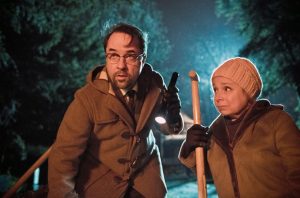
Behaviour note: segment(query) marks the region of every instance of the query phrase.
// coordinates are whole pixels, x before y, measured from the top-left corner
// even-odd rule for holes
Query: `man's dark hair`
[[[125,23],[117,23],[109,28],[106,35],[105,36],[103,42],[104,52],[106,51],[107,43],[110,37],[113,33],[118,32],[125,33],[131,36],[133,37],[131,38],[137,38],[139,41],[139,47],[144,54],[147,55],[148,41],[148,34],[144,32],[137,27],[136,26]]]

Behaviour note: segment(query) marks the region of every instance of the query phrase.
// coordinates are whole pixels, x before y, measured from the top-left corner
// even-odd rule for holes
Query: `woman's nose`
[[[221,102],[219,101],[223,100],[223,98],[221,94],[219,93],[215,93],[214,98],[216,102]]]

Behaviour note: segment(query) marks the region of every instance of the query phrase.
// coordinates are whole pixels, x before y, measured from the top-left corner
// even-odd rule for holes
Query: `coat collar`
[[[141,109],[141,112],[138,121],[137,125],[136,132],[140,132],[142,130],[154,109],[156,104],[156,100],[157,102],[161,94],[161,89],[157,87],[153,87],[155,88],[150,89],[148,93]]]
[[[263,99],[256,101],[256,102],[249,110],[245,115],[242,121],[241,122],[241,126],[238,127],[238,131],[236,133],[235,139],[233,140],[233,144],[230,146],[233,148],[241,138],[245,132],[245,130],[251,123],[255,122],[263,115],[271,109],[274,108],[279,109],[283,109],[283,105],[271,105],[269,101],[265,99]],[[219,115],[216,120],[215,120],[211,126],[211,130],[213,131],[213,137],[214,135],[216,141],[223,149],[223,150],[228,148],[229,147],[230,147],[229,143],[229,139],[227,134],[227,130],[224,118],[223,116]]]
[[[109,109],[117,115],[130,127],[130,131],[135,131],[136,122],[135,120],[123,103],[115,96],[110,94],[107,94],[106,96],[106,100],[107,108]]]
[[[136,112],[137,116],[133,117],[127,109],[125,104],[121,100],[117,98],[112,86],[108,79],[105,66],[97,67],[87,75],[87,82],[93,86],[94,88],[103,93],[106,94],[106,101],[107,107],[122,118],[124,121],[133,131],[140,132],[144,127],[150,117],[156,106],[157,101],[160,100],[161,92],[164,87],[162,78],[158,73],[154,72],[152,68],[149,64],[145,64],[143,69],[138,79],[137,84],[138,90],[136,100],[137,105]]]

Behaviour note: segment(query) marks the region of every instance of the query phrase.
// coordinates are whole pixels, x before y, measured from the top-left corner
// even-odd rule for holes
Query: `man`
[[[107,198],[130,197],[145,197],[158,198],[165,197],[167,191],[165,183],[158,149],[151,129],[157,125],[153,119],[162,109],[166,109],[167,123],[159,127],[164,133],[173,134],[179,133],[183,127],[182,118],[180,114],[180,103],[177,87],[172,87],[166,91],[162,77],[146,63],[148,36],[136,27],[128,24],[121,23],[111,27],[111,28],[104,40],[104,48],[106,55],[106,64],[96,68],[88,74],[86,85],[75,93],[75,97],[65,114],[59,130],[49,158],[49,190],[48,197],[103,197]],[[134,105],[128,103],[134,99]],[[133,97],[128,93],[135,92]]]

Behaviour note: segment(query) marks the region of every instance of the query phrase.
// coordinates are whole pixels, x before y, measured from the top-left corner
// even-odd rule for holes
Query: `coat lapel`
[[[135,131],[135,127],[136,123],[133,117],[125,106],[117,97],[110,83],[108,83],[108,77],[105,68],[100,68],[103,69],[101,73],[98,68],[97,73],[94,74],[92,78],[94,79],[93,84],[97,89],[104,93],[106,93],[106,97],[105,104],[107,104],[107,108],[109,109],[117,115],[130,127],[132,131]]]
[[[224,151],[228,150],[229,145],[229,141],[227,133],[227,131],[226,127],[225,122],[222,116],[219,116],[213,124],[212,127],[213,135],[215,138],[215,140],[220,146]]]
[[[148,92],[148,93],[145,100],[143,105],[141,111],[138,121],[136,129],[136,132],[140,132],[143,128],[145,125],[147,121],[151,115],[156,104],[156,102],[160,96],[161,90],[160,88],[156,87],[152,89]]]
[[[89,79],[94,79],[92,85],[102,92],[107,94],[106,100],[107,108],[109,109],[119,116],[133,131],[140,132],[144,127],[153,112],[157,102],[160,98],[161,92],[163,86],[163,82],[159,75],[154,75],[151,66],[145,65],[141,74],[139,78],[139,88],[137,95],[138,99],[135,103],[136,107],[135,119],[130,113],[122,102],[116,96],[110,83],[107,83],[108,78],[104,68],[102,67],[95,72],[91,73]],[[103,69],[103,73],[99,71]]]
[[[107,94],[106,101],[107,107],[116,114],[130,127],[132,131],[135,131],[135,121],[134,119],[128,111],[121,101],[120,101],[114,96],[110,94]]]

